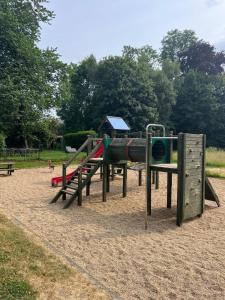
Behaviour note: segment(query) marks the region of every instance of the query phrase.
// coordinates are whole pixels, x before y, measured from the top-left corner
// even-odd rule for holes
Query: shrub
[[[68,133],[64,135],[64,140],[65,146],[70,146],[77,149],[84,143],[88,136],[89,135],[93,136],[97,133],[95,131],[91,130],[87,131],[79,131],[75,133]]]
[[[0,135],[0,150],[1,150],[6,147],[5,142],[5,137],[1,132]]]

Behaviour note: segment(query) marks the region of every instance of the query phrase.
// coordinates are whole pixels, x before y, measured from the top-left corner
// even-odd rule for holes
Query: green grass
[[[48,164],[48,160],[51,160],[54,165],[59,165],[69,160],[74,154],[72,153],[65,153],[64,151],[54,150],[45,150],[40,153],[40,159],[34,158],[36,159],[29,158],[25,160],[24,159],[24,158],[20,156],[8,157],[4,159],[0,159],[2,161],[10,161],[14,162],[16,168],[20,169],[29,168],[46,167]],[[74,162],[75,163],[79,162],[81,158],[85,156],[85,153],[80,153]]]
[[[55,256],[46,251],[43,247],[30,240],[26,234],[1,214],[0,215],[0,299],[5,300],[30,300],[43,299],[64,299],[64,291],[70,291],[74,297],[70,299],[77,299],[75,295],[83,295],[82,299],[93,300],[101,299],[106,300],[112,299],[98,288],[94,286],[81,274],[75,270],[68,267]]]
[[[38,290],[31,284],[30,279],[34,279],[40,282],[46,283],[47,282],[58,282],[66,280],[72,275],[71,270],[56,259],[53,255],[46,253],[44,249],[29,240],[25,235],[22,230],[19,229],[5,218],[4,216],[0,215],[0,294],[0,299],[8,300],[19,299],[29,300],[36,299],[38,295]]]
[[[206,176],[209,177],[223,179],[225,179],[225,175],[224,172],[221,171],[223,170],[219,170],[219,172],[216,168],[216,170],[210,169],[206,169]]]
[[[206,151],[206,174],[209,178],[210,177],[225,179],[225,151],[221,149],[212,148],[208,148]],[[173,155],[173,162],[177,162],[177,152],[174,152]]]

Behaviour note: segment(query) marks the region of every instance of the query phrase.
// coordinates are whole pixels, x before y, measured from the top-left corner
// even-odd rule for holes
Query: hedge
[[[93,136],[96,135],[96,132],[92,130],[88,130],[90,131],[80,131],[73,133],[68,133],[64,135],[64,142],[65,146],[70,146],[77,149],[84,143],[88,136],[89,135]]]

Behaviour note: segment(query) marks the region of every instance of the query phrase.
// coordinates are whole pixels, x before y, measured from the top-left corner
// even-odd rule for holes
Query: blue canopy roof
[[[105,129],[110,127],[111,129],[116,130],[129,131],[130,129],[128,125],[126,123],[121,117],[107,116],[105,120],[101,125],[100,128]]]

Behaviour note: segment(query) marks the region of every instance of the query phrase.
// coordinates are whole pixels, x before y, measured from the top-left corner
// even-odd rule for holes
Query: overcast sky
[[[136,47],[140,47],[147,44],[151,45],[156,49],[160,49],[160,42],[165,34],[172,29],[191,29],[195,31],[199,37],[214,44],[220,49],[225,49],[225,0],[49,0],[48,8],[54,11],[56,16],[50,25],[43,25],[40,45],[41,48],[51,47],[57,48],[63,61],[77,63],[90,54],[94,54],[98,59],[111,54],[114,55],[121,53],[121,50],[124,45],[131,45]]]

